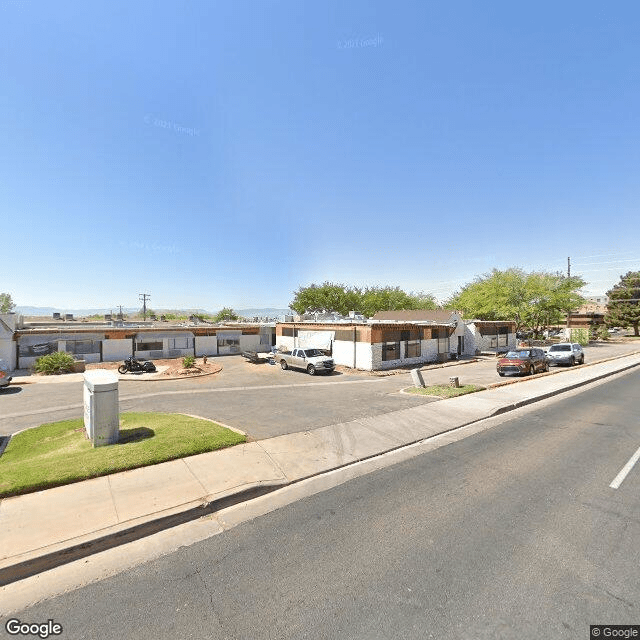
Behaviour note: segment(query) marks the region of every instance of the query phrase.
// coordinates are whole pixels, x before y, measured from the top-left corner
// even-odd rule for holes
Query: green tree
[[[156,312],[152,309],[148,307],[146,309],[146,317],[149,317],[153,315],[156,315]],[[138,313],[139,316],[144,316],[144,309],[145,308],[141,307]]]
[[[369,317],[373,316],[376,312],[384,310],[407,310],[428,309],[433,310],[437,308],[435,300],[431,294],[420,293],[407,293],[398,287],[388,287],[367,287],[363,293],[360,308],[363,314]]]
[[[231,308],[227,308],[225,307],[218,312],[213,318],[213,322],[220,322],[230,320],[237,320],[241,317]]]
[[[8,293],[0,293],[0,313],[6,313],[10,312],[15,308],[15,304],[13,302],[11,295]]]
[[[294,294],[294,300],[289,304],[290,308],[300,314],[307,313],[314,313],[326,311],[339,313],[345,315],[350,311],[358,308],[362,293],[359,288],[346,287],[344,284],[325,282],[320,285],[312,284],[306,287],[300,287]]]
[[[607,292],[609,299],[607,309],[606,322],[608,326],[621,326],[625,327],[629,326],[633,327],[635,336],[639,336],[640,314],[640,271],[634,271],[620,277],[620,282]]]
[[[358,311],[369,317],[381,310],[424,309],[433,309],[438,308],[432,295],[423,293],[407,293],[398,287],[387,286],[383,287],[368,286],[364,289],[354,286],[350,286],[340,283],[325,282],[320,285],[312,284],[306,287],[300,287],[294,294],[294,299],[289,306],[298,313],[336,312],[345,316],[351,311]]]
[[[463,310],[465,316],[485,320],[516,320],[516,330],[526,327],[533,329],[537,335],[547,327],[561,322],[566,313],[580,306],[584,301],[578,292],[586,282],[580,277],[566,277],[560,273],[538,272],[526,272],[515,267],[502,271],[495,269],[490,273],[476,278],[473,282],[466,285],[447,302],[447,307]]]

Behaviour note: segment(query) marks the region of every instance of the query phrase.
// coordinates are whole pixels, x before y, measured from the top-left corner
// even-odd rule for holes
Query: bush
[[[190,355],[191,356],[185,356],[183,359],[182,363],[184,368],[190,368],[194,367],[195,363],[195,357]]]
[[[71,354],[64,352],[58,352],[45,355],[36,359],[34,367],[37,372],[47,375],[66,373],[72,370],[74,366],[74,359]]]
[[[589,341],[589,330],[585,328],[571,328],[571,335],[570,339],[572,342],[576,342],[584,346],[588,345]]]
[[[597,326],[592,326],[590,329],[590,340],[596,341],[594,340],[608,341],[610,337],[606,325],[601,325]]]

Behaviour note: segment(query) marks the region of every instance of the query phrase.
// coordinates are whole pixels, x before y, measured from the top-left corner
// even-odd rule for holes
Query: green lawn
[[[117,444],[94,448],[85,436],[82,418],[45,424],[15,435],[0,458],[0,497],[22,494],[157,463],[231,446],[246,441],[244,436],[212,422],[179,414],[147,413],[125,413],[120,415],[120,440]]]
[[[425,388],[411,387],[404,390],[408,392],[421,395],[438,396],[444,398],[450,398],[483,390],[486,388],[478,385],[463,385],[459,387],[451,387],[447,385],[434,385]]]

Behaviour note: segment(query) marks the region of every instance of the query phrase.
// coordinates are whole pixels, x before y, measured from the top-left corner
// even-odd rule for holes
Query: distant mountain
[[[70,313],[77,317],[96,315],[101,315],[109,313],[119,313],[119,307],[111,308],[75,309],[44,307],[22,306],[16,306],[14,311],[25,316],[37,316],[52,317],[53,313]],[[249,318],[256,317],[265,317],[274,318],[284,315],[293,313],[290,309],[276,308],[261,308],[257,309],[237,309],[235,310],[238,315]],[[209,311],[202,309],[172,309],[160,308],[149,305],[157,314],[166,313],[171,313],[183,315],[199,314],[214,315],[217,311]],[[134,314],[139,312],[140,307],[132,308],[123,308],[123,313],[128,314]]]
[[[43,307],[21,306],[16,306],[14,311],[25,316],[46,316],[51,317],[54,312],[63,314],[68,313],[74,314],[74,316],[88,316],[98,314],[115,313],[119,313],[119,307],[95,309],[73,309],[59,308]],[[139,308],[123,308],[123,313],[127,314],[137,312]]]

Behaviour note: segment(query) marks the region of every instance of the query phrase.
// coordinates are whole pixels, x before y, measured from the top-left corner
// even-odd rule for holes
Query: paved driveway
[[[156,382],[127,381],[119,384],[121,411],[153,411],[180,412],[207,417],[244,430],[253,438],[259,439],[386,413],[428,402],[434,402],[433,398],[400,394],[400,390],[412,384],[409,372],[381,378],[360,372],[311,377],[304,373],[268,365],[252,365],[237,355],[219,358],[224,370],[219,374],[198,379]],[[82,416],[82,381],[73,382],[43,383],[39,382],[12,386],[0,393],[0,434],[7,434],[46,422]],[[426,384],[447,384],[450,376],[457,376],[462,384],[472,383],[486,385],[500,381],[495,370],[495,357],[478,362],[438,368],[426,368],[423,372]],[[585,349],[586,363],[637,350],[639,345],[626,343],[590,346]],[[561,375],[563,367],[552,368]]]

